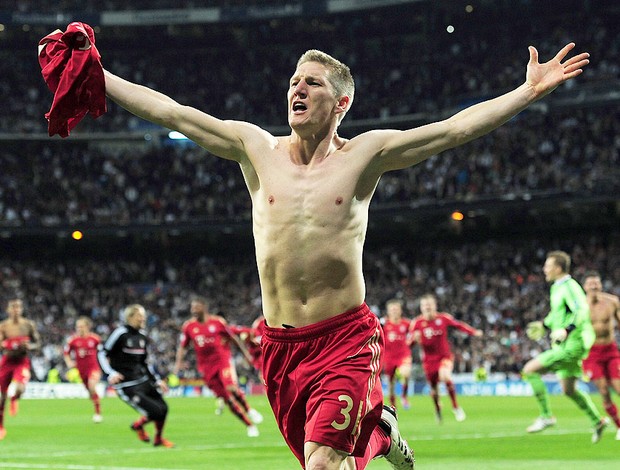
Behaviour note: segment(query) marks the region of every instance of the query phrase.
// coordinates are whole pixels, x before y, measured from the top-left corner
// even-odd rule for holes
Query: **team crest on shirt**
[[[215,333],[216,331],[216,329],[214,325],[210,325],[208,328],[208,331],[211,333]]]

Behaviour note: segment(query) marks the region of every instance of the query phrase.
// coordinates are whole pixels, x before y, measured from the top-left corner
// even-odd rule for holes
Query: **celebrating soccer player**
[[[437,422],[442,423],[442,415],[438,383],[442,381],[445,385],[451,400],[453,412],[457,421],[462,421],[466,419],[465,411],[458,405],[456,390],[452,378],[452,372],[454,365],[454,357],[448,339],[448,328],[453,327],[470,335],[478,337],[482,336],[483,332],[455,319],[450,314],[438,312],[436,298],[431,294],[426,294],[420,298],[420,307],[421,315],[414,319],[411,326],[413,341],[419,343],[422,349],[422,363],[426,377],[431,389],[430,394],[434,404]]]
[[[179,347],[177,351],[174,372],[178,373],[181,368],[189,346],[193,344],[196,355],[197,369],[201,374],[206,385],[218,398],[222,398],[233,414],[246,425],[248,437],[255,437],[260,434],[256,425],[261,423],[263,419],[262,415],[256,410],[250,407],[243,392],[238,386],[235,368],[233,367],[230,346],[234,344],[247,354],[244,347],[228,327],[224,319],[218,316],[209,313],[208,302],[204,297],[193,297],[190,308],[193,318],[183,324]],[[247,362],[252,363],[249,356]]]
[[[395,386],[398,379],[401,384],[401,402],[404,409],[408,409],[410,405],[407,398],[409,378],[411,373],[412,357],[408,335],[409,333],[410,321],[402,317],[403,310],[402,301],[398,299],[391,299],[386,304],[386,317],[382,319],[385,341],[385,356],[383,364],[383,374],[388,378],[389,396],[390,404],[396,408],[396,399]]]
[[[609,424],[607,419],[602,417],[589,396],[576,387],[576,382],[582,375],[582,359],[587,356],[596,336],[591,322],[586,295],[579,283],[569,275],[571,259],[566,252],[557,250],[548,253],[543,266],[545,280],[551,284],[550,293],[550,310],[543,321],[530,322],[527,328],[527,334],[530,339],[539,340],[545,335],[545,329],[550,329],[551,348],[528,361],[523,368],[523,376],[531,385],[540,409],[540,414],[526,432],[536,433],[556,424],[556,418],[552,415],[547,388],[541,377],[541,373],[554,370],[560,380],[563,392],[569,398],[587,415],[593,426],[592,443],[598,442],[605,427]]]
[[[602,291],[602,284],[600,274],[596,272],[587,272],[584,279],[584,286],[590,311],[590,315],[596,338],[588,356],[583,362],[583,367],[585,375],[594,382],[601,396],[605,410],[617,426],[616,440],[620,440],[620,421],[617,408],[611,398],[610,387],[620,396],[620,352],[615,341],[615,328],[620,322],[620,297]]]
[[[82,316],[77,319],[75,324],[76,332],[67,341],[64,348],[64,357],[65,363],[69,369],[77,368],[80,377],[89,394],[94,406],[93,422],[100,423],[103,419],[101,413],[100,398],[97,392],[96,388],[101,378],[101,372],[97,358],[98,347],[101,342],[100,337],[95,333],[91,332],[92,324],[91,319],[85,316]]]
[[[18,411],[18,401],[25,390],[26,385],[30,378],[30,362],[28,352],[40,349],[40,336],[33,321],[23,318],[23,301],[18,297],[13,297],[8,300],[7,307],[8,318],[0,323],[0,350],[3,354],[0,360],[0,440],[4,439],[6,432],[4,425],[4,411],[10,383],[13,381],[16,389],[10,399],[10,414],[14,416]]]

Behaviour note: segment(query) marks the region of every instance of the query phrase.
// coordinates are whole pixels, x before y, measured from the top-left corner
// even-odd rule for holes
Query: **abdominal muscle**
[[[323,214],[315,212],[313,216],[302,220],[287,217],[278,222],[279,217],[271,217],[263,224],[259,212],[254,212],[254,230],[257,262],[261,284],[264,314],[268,325],[275,328],[285,325],[297,327],[309,325],[332,317],[358,306],[364,301],[365,292],[362,268],[362,253],[365,224],[356,223],[355,219],[336,214]],[[331,218],[336,215],[336,220],[321,221],[321,217]]]

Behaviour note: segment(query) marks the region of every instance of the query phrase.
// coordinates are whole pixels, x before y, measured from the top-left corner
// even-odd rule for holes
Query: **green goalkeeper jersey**
[[[595,333],[590,318],[590,312],[585,293],[579,283],[573,279],[570,275],[566,275],[553,283],[550,289],[550,310],[544,320],[544,324],[551,330],[566,328],[570,338],[574,340],[576,337],[580,337],[586,349],[590,349],[595,339]]]

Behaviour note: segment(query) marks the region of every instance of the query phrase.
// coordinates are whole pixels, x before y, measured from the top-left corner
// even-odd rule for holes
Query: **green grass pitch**
[[[169,398],[170,414],[165,436],[177,444],[175,449],[155,448],[138,440],[128,427],[137,414],[117,398],[106,398],[102,401],[104,422],[98,425],[91,422],[92,408],[89,400],[22,400],[19,413],[16,417],[5,416],[6,438],[0,442],[0,468],[15,469],[130,470],[150,469],[181,470],[195,469],[234,470],[275,470],[300,468],[280,436],[265,397],[253,396],[248,399],[265,417],[259,438],[247,438],[243,425],[227,410],[220,416],[214,415],[215,403],[212,398]],[[591,445],[589,422],[566,397],[552,396],[552,404],[559,422],[556,426],[536,435],[526,435],[525,430],[537,414],[533,397],[460,397],[460,401],[468,416],[466,421],[459,423],[455,421],[444,396],[444,423],[436,424],[429,396],[414,396],[411,409],[399,413],[401,431],[416,450],[416,469],[545,469],[555,468],[592,470],[620,468],[620,441],[615,440],[615,426],[610,426],[599,444]],[[378,470],[391,468],[383,459],[372,461],[368,468]],[[600,407],[600,397],[594,396],[595,403]]]

